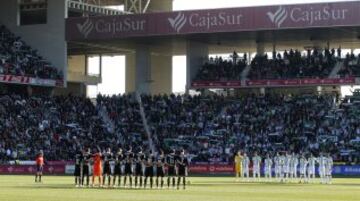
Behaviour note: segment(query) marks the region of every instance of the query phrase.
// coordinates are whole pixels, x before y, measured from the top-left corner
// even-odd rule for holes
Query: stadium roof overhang
[[[270,52],[275,44],[277,49],[299,48],[328,44],[333,47],[340,45],[344,48],[354,48],[359,47],[360,40],[360,2],[350,2],[315,4],[309,4],[239,8],[202,10],[132,15],[110,16],[83,18],[69,18],[66,22],[66,36],[69,46],[69,54],[96,53],[119,53],[133,51],[137,45],[141,44],[151,46],[154,52],[173,54],[184,54],[186,50],[186,42],[190,40],[209,44],[210,52],[230,52],[234,50],[252,52],[256,50],[257,43],[264,43],[266,50]]]
[[[274,44],[278,50],[283,50],[292,48],[296,48],[300,50],[310,47],[324,47],[324,44],[328,44],[331,47],[341,47],[345,49],[353,49],[360,48],[360,27],[344,27],[340,28],[320,28],[310,29],[288,30],[260,31],[251,32],[231,33],[193,34],[182,36],[164,36],[140,38],[118,39],[109,40],[79,41],[70,41],[68,44],[68,52],[70,55],[79,54],[124,53],[133,51],[138,44],[151,46],[154,52],[176,55],[185,54],[186,50],[186,42],[190,40],[202,43],[209,44],[209,53],[228,53],[235,50],[239,52],[255,52],[258,42],[264,43],[265,51],[272,51]]]

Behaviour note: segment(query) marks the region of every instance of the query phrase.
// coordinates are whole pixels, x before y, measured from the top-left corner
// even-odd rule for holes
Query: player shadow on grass
[[[134,188],[109,188],[91,187],[77,188],[71,185],[65,184],[53,184],[55,185],[50,185],[26,186],[22,186],[19,188],[27,189],[65,189],[84,190],[119,190],[134,191],[138,191],[143,190],[141,191],[147,190],[151,190],[155,191],[156,190],[161,191],[168,190],[166,189],[160,189],[152,188],[154,189],[146,188],[147,189],[142,188],[138,189]],[[19,186],[15,186],[18,188],[20,187]]]
[[[220,185],[225,186],[249,186],[264,185],[275,186],[273,185],[288,186],[298,186],[301,184],[291,183],[254,183],[238,182],[234,182],[232,183],[203,183],[191,184],[194,186],[216,186]]]
[[[297,183],[279,183],[261,182],[257,183],[243,182],[223,182],[219,183],[219,182],[210,183],[206,183],[200,182],[202,183],[194,183],[191,185],[195,186],[208,187],[221,185],[226,186],[249,186],[262,185],[275,186],[273,185],[280,186],[321,186],[325,186],[323,187],[330,186],[359,186],[359,184],[344,183],[340,183],[328,185],[325,185],[317,183],[303,184],[302,182],[301,184]]]
[[[288,185],[301,185],[298,183],[288,183],[270,182],[254,182],[238,181],[239,182],[232,181],[228,181],[214,182],[208,181],[210,182],[195,182],[191,184],[196,185],[205,184],[214,185]],[[307,185],[309,185],[308,183]]]

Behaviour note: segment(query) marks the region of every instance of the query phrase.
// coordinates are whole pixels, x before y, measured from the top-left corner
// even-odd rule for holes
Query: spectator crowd
[[[278,150],[290,149],[295,152],[311,152],[315,154],[325,150],[331,152],[339,160],[346,160],[353,155],[358,156],[359,152],[356,139],[360,138],[360,128],[359,119],[349,111],[360,109],[357,104],[349,103],[339,104],[334,96],[326,95],[321,96],[311,95],[305,95],[290,97],[277,95],[259,96],[254,95],[241,98],[231,98],[220,96],[185,96],[142,96],[142,100],[155,144],[160,148],[166,149],[183,147],[193,154],[195,161],[210,162],[225,162],[230,161],[235,150],[242,149],[247,151],[274,152]],[[146,139],[139,112],[139,106],[135,99],[130,96],[98,96],[98,98],[106,107],[111,117],[116,123],[117,130],[125,136],[129,133],[138,134],[138,143]]]
[[[263,55],[256,55],[251,64],[251,69],[248,78],[251,79],[281,79],[304,78],[325,78],[329,76],[337,61],[335,53],[335,49],[330,50],[326,48],[323,52],[316,49],[312,50],[308,49],[306,55],[302,56],[300,51],[291,49],[289,52],[285,50],[282,56],[280,53],[273,52],[272,58],[270,59],[267,54]]]
[[[225,59],[221,57],[210,57],[199,70],[197,73],[195,80],[218,81],[240,80],[241,78],[241,74],[245,68],[247,64],[246,65],[247,60],[247,56],[248,55],[244,54],[243,58],[240,58],[236,52],[234,52],[231,59]]]
[[[48,160],[73,160],[72,156],[79,147],[83,145],[91,146],[94,143],[102,143],[102,141],[111,141],[113,136],[107,135],[107,129],[98,115],[95,107],[89,99],[70,96],[64,97],[60,96],[56,97],[24,97],[17,95],[4,95],[0,97],[0,160],[33,159],[39,150],[43,150]]]
[[[16,36],[11,32],[4,26],[0,24],[0,74],[10,75],[25,76],[47,79],[62,79],[62,73],[60,72],[41,56],[39,55],[38,51],[33,49],[28,45],[19,37]]]
[[[267,152],[273,153],[279,150],[293,151],[297,153],[312,153],[317,154],[322,151],[330,152],[335,159],[352,163],[358,163],[360,154],[360,96],[355,96],[340,102],[330,95],[303,95],[295,96],[267,95],[263,96],[251,95],[244,97],[226,97],[218,95],[205,96],[171,95],[154,96],[142,95],[141,100],[146,116],[152,138],[156,148],[166,150],[184,148],[188,151],[193,161],[202,162],[228,162],[232,160],[233,154],[239,149],[250,152],[257,151],[263,154]],[[0,100],[0,160],[32,159],[38,150],[43,150],[48,160],[71,160],[74,153],[82,147],[91,147],[97,144],[103,147],[121,147],[125,148],[143,146],[145,150],[149,145],[139,110],[140,106],[136,98],[131,95],[105,96],[98,96],[96,107],[89,99],[70,96],[40,97],[24,97],[17,95],[1,95]],[[115,129],[110,129],[109,122],[99,114],[105,112]]]
[[[235,51],[231,57],[233,59],[226,59],[219,57],[214,58],[210,57],[199,70],[195,79],[197,81],[223,81],[249,79],[251,80],[266,79],[284,79],[307,78],[327,78],[338,62],[341,55],[341,49],[331,49],[325,48],[324,50],[312,49],[314,50],[308,49],[303,54],[298,50],[291,49],[288,51],[286,50],[282,53],[274,51],[271,57],[266,53],[264,54],[256,54],[249,62],[250,67],[248,72],[244,71],[248,62],[247,53],[241,59]]]
[[[338,74],[342,77],[350,76],[354,76],[356,77],[360,76],[360,54],[356,56],[355,55],[352,51],[351,53],[347,53],[345,58],[343,62],[345,62],[344,63]]]

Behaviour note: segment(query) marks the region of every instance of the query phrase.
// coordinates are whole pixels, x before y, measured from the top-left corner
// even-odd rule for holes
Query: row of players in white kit
[[[316,177],[316,167],[318,164],[318,171],[320,178],[320,182],[324,184],[331,184],[332,176],[333,159],[329,154],[320,154],[319,157],[314,157],[311,153],[307,159],[303,153],[299,158],[297,154],[283,154],[277,153],[273,160],[268,153],[264,160],[264,176],[267,181],[271,181],[273,176],[273,172],[272,171],[274,166],[275,180],[282,182],[295,181],[307,183],[312,180]],[[260,170],[262,159],[256,152],[252,158],[253,170],[253,178],[259,180],[260,180]],[[241,177],[249,181],[249,171],[250,161],[249,157],[245,153],[242,158],[241,163]]]

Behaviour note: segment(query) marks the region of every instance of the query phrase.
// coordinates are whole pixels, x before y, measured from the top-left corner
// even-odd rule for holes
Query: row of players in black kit
[[[146,188],[149,179],[150,188],[153,188],[153,177],[156,176],[156,188],[164,188],[164,177],[167,176],[167,187],[170,188],[170,187],[179,189],[181,181],[182,179],[183,189],[186,187],[186,179],[189,163],[184,150],[177,152],[173,150],[166,156],[162,150],[156,155],[149,151],[146,155],[140,147],[139,152],[133,153],[131,146],[128,151],[124,152],[120,147],[117,153],[113,154],[110,148],[101,153],[100,149],[94,152],[98,153],[91,153],[89,149],[84,150],[80,153],[76,155],[75,170],[75,183],[76,187],[86,186],[90,186],[89,182],[90,178],[90,166],[93,165],[92,173],[93,177],[91,186],[94,186],[94,181],[95,177],[99,177],[100,187],[121,187],[121,179],[123,176],[123,181],[122,185],[126,188],[133,188],[133,176],[135,180],[134,187],[137,188]],[[112,161],[114,164],[114,169],[111,168]],[[86,185],[83,184],[86,177]],[[129,180],[129,184],[127,186],[127,180]],[[106,183],[106,179],[108,179],[107,186]]]

